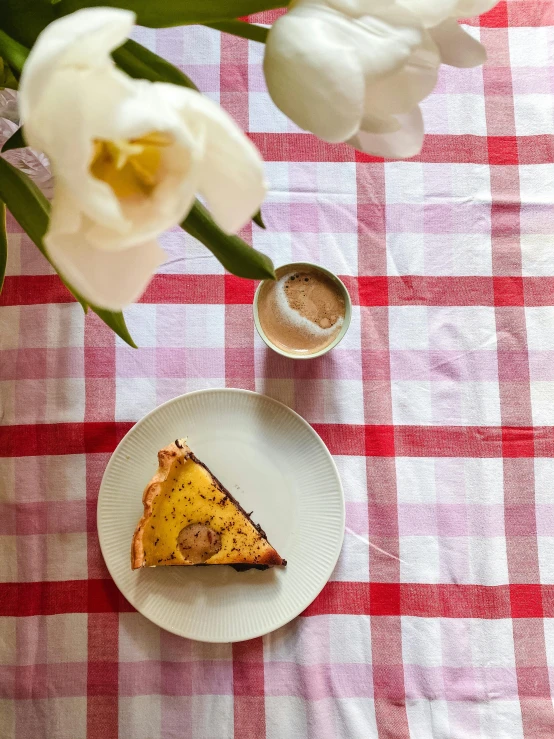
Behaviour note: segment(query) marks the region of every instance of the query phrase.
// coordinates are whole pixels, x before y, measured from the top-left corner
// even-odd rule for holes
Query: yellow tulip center
[[[152,132],[139,138],[133,139],[120,139],[112,141],[98,139],[94,139],[94,149],[90,169],[92,175],[108,184],[119,198],[123,198],[139,195],[149,195],[161,179],[163,150],[173,143],[172,137],[166,133],[158,132]]]

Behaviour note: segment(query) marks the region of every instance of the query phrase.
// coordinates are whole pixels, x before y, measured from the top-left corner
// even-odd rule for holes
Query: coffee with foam
[[[277,271],[277,281],[263,283],[258,300],[258,314],[261,326],[269,341],[279,348],[288,353],[300,355],[309,355],[319,352],[333,342],[340,332],[345,318],[345,300],[339,285],[315,267],[307,267],[297,271],[292,271],[286,267]]]

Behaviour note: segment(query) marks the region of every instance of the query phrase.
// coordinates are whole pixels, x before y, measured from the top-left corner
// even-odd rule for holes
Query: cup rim
[[[345,315],[341,329],[333,341],[329,344],[316,352],[308,354],[296,354],[282,349],[274,344],[267,336],[263,330],[259,317],[258,306],[259,294],[264,284],[271,280],[264,280],[260,282],[255,292],[253,303],[253,313],[256,329],[260,337],[268,347],[280,355],[290,359],[301,360],[315,359],[327,353],[337,346],[342,340],[347,332],[351,322],[352,310],[352,301],[349,293],[345,285],[339,277],[328,269],[318,264],[306,262],[292,262],[281,265],[274,270],[276,271],[289,268],[292,270],[310,268],[320,271],[333,281],[340,289],[345,301]]]

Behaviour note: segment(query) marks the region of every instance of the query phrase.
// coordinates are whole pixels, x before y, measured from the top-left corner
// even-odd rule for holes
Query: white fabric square
[[[0,619],[0,665],[10,666],[16,664],[17,657],[16,650],[16,617],[11,617],[5,616]]]
[[[487,136],[487,120],[485,112],[485,96],[481,94],[468,93],[456,94],[451,92],[441,97],[445,98],[448,114],[448,133],[452,135],[466,135]],[[429,100],[436,96],[430,95]]]
[[[10,457],[0,457],[0,503],[10,503],[15,502],[16,493],[15,484],[15,478],[16,458]]]
[[[3,739],[16,739],[15,718],[15,711],[16,701],[9,699],[0,699],[0,715],[2,718],[2,729],[5,733]]]
[[[303,698],[288,696],[270,696],[266,695],[265,700],[267,739],[289,739],[293,737],[309,737],[308,720],[306,711],[309,704]]]
[[[330,663],[347,664],[372,664],[371,628],[371,620],[369,616],[359,615],[329,615]]]
[[[88,579],[87,548],[87,533],[70,533],[56,534],[52,533],[44,536],[36,536],[37,540],[43,539],[42,546],[46,548],[46,568],[45,579],[51,581]]]
[[[540,575],[540,582],[543,584],[554,584],[554,536],[537,536],[538,555]]]
[[[217,305],[192,304],[185,306],[185,322],[183,329],[185,340],[185,346],[193,348],[220,348],[225,346],[225,305]]]
[[[330,616],[323,615],[299,619],[263,637],[264,643],[264,659],[273,662],[295,663],[309,665],[330,663],[330,626],[329,622]]]
[[[36,480],[37,468],[40,470],[45,468],[44,477],[44,486],[47,500],[86,500],[86,456],[82,454],[72,454],[70,455],[53,455],[45,457],[39,457],[27,458],[26,461],[34,460],[34,464],[30,465],[26,474],[25,483],[21,477],[22,489],[36,491]],[[24,465],[18,470],[18,474],[24,474]],[[41,493],[40,500],[44,499]]]
[[[85,378],[58,378],[46,380],[46,399],[45,422],[52,423],[70,423],[81,422],[84,420],[85,408]]]
[[[511,66],[516,67],[551,67],[551,52],[549,48],[550,31],[550,27],[508,27],[510,62]]]
[[[393,423],[397,425],[432,425],[435,417],[431,401],[431,389],[432,383],[427,381],[402,381],[392,380],[391,385],[391,392]]]
[[[546,659],[548,667],[554,667],[554,618],[544,617],[543,622],[544,626],[545,642]]]
[[[59,739],[87,739],[87,701],[86,697],[51,697],[47,700],[34,701],[34,708],[38,716],[45,716],[45,735]]]
[[[362,582],[369,582],[370,577],[369,564],[369,551],[367,535],[361,535],[347,527],[339,559],[330,579],[333,581]]]
[[[158,268],[158,274],[224,274],[224,268],[205,246],[188,234],[178,226],[160,235],[159,241],[167,256],[167,261]]]
[[[342,203],[357,204],[356,162],[317,162],[316,169],[318,200],[331,200]]]
[[[554,458],[548,458],[536,457],[534,461],[535,493],[535,503],[539,505],[544,504],[550,505],[554,504],[554,487],[553,483],[554,477]]]
[[[470,584],[477,584],[491,586],[504,585],[510,582],[508,568],[506,546],[506,540],[504,536],[486,537],[471,536],[466,541],[460,541],[461,547],[468,549],[469,556],[468,569],[468,578],[464,581]],[[460,555],[451,551],[453,564],[458,565],[460,561]],[[459,539],[465,540],[466,537],[459,537]],[[448,541],[456,540],[454,537]]]
[[[504,505],[503,460],[499,458],[465,458],[461,460],[457,457],[453,462],[457,464],[461,461],[463,467],[463,483],[465,487],[465,496],[468,503]],[[460,501],[448,501],[444,502],[462,502]]]
[[[333,737],[348,739],[376,739],[378,736],[375,711],[375,701],[367,697],[347,697],[333,700],[335,733]]]
[[[269,183],[269,191],[266,198],[266,202],[281,202],[288,203],[296,201],[307,201],[306,195],[303,192],[297,193],[291,183],[291,177],[295,171],[294,167],[299,168],[311,179],[316,169],[316,164],[312,162],[306,163],[294,163],[275,161],[264,162],[264,168],[267,179]]]
[[[46,617],[46,638],[47,657],[48,663],[81,662],[87,662],[88,656],[88,615],[84,613],[66,613],[64,614],[50,615]]]
[[[8,234],[8,249],[5,276],[17,276],[24,273],[21,263],[21,248],[22,234],[18,233]]]
[[[518,170],[519,174],[520,194],[520,200],[522,205],[529,204],[538,204],[552,206],[552,189],[554,182],[554,164],[549,163],[546,164],[519,165]]]
[[[156,389],[156,383],[149,378],[131,378],[127,377],[123,378],[117,377],[116,383],[115,421],[134,421],[140,418],[157,406]]]
[[[521,717],[521,706],[519,700],[502,700],[497,699],[487,702],[482,702],[477,705],[479,711],[481,730],[480,739],[524,739],[524,736]]]
[[[514,104],[514,113],[516,133],[517,136],[543,135],[552,135],[554,132],[554,101],[551,95],[538,93],[530,94],[516,94],[513,96]]]
[[[181,64],[186,65],[219,65],[221,61],[220,53],[221,49],[221,33],[213,29],[195,25],[193,26],[185,26],[178,29],[183,35],[182,51],[179,52],[180,60]],[[163,29],[160,29],[155,32],[155,36],[158,48],[163,47]],[[174,34],[176,29],[167,30]]]
[[[428,313],[429,309],[425,306],[393,306],[388,309],[389,315],[389,346],[391,350],[406,350],[410,349],[421,350],[429,348]]]
[[[386,201],[387,205],[396,203],[409,204],[422,204],[425,200],[424,175],[424,163],[405,161],[404,162],[396,161],[394,162],[385,162],[384,166],[385,178],[385,185]]]
[[[389,230],[386,235],[387,253],[387,274],[392,276],[407,275],[423,275],[427,273],[425,259],[426,250],[425,246],[429,235],[422,233],[389,232]]]
[[[0,582],[18,582],[17,552],[16,537],[9,535],[0,535]]]
[[[161,729],[161,705],[162,697],[158,695],[146,695],[127,697],[120,695],[118,704],[119,730],[119,737],[132,737],[132,739],[151,739],[162,736]]]
[[[554,350],[554,306],[545,306],[541,307],[526,307],[525,312],[527,335],[527,342],[529,350]]]
[[[407,698],[406,703],[406,711],[410,734],[413,739],[469,739],[469,737],[454,736],[451,732],[448,714],[448,702],[433,696],[432,700],[425,698]]]
[[[284,232],[265,230],[253,228],[252,235],[252,243],[254,247],[265,254],[272,259],[276,268],[285,264],[293,262],[298,260],[295,255],[297,250],[296,237],[299,235],[295,233],[293,238],[291,232]]]
[[[80,304],[76,303],[70,303],[68,304],[49,304],[46,308],[47,312],[46,335],[46,344],[49,348],[82,347],[84,343],[84,330],[85,314]]]
[[[440,574],[439,540],[433,536],[401,536],[399,540],[400,564],[400,582],[437,583],[441,581]]]
[[[365,457],[359,456],[334,455],[334,460],[338,469],[343,487],[345,500],[347,502],[367,502],[367,479]]]
[[[437,350],[441,349],[462,352],[488,349],[496,351],[497,345],[495,314],[493,306],[433,306],[428,308],[428,313],[427,317],[429,334],[428,345],[431,350]]]
[[[338,346],[334,351],[349,350],[360,350],[361,346],[361,314],[359,306],[352,306],[351,321],[350,325],[346,334]]]
[[[530,383],[531,393],[532,417],[534,426],[549,426],[554,425],[554,381],[533,381]]]
[[[452,233],[447,236],[440,234],[424,234],[424,253],[423,257],[424,271],[420,274],[443,276],[492,276],[492,255],[491,238],[489,233]],[[417,238],[414,246],[418,246]]]
[[[424,175],[425,197],[422,202],[426,205],[447,203],[452,207],[464,208],[466,205],[487,204],[491,202],[490,170],[488,165],[482,164],[450,163],[430,163],[424,165]]]
[[[311,423],[335,423],[364,424],[363,389],[361,380],[335,380],[331,383],[326,380],[296,380],[296,409],[298,413]]]
[[[152,347],[156,346],[156,330],[157,326],[156,315],[156,305],[135,303],[129,306],[125,310],[125,319],[128,330],[138,347]],[[120,337],[116,337],[116,346],[129,346]]]
[[[462,425],[466,426],[479,425],[501,425],[499,386],[497,382],[459,382],[450,380],[430,383],[431,393],[431,416],[433,424],[442,425]],[[421,403],[425,406],[427,397],[421,397]]]
[[[16,394],[16,383],[13,379],[8,381],[0,381],[0,412],[3,425],[12,425],[16,423],[25,423],[25,414],[19,411],[16,419],[16,402],[15,398]],[[36,418],[31,417],[26,422],[36,422]],[[19,380],[17,384],[19,386],[26,381]],[[29,408],[30,414],[33,408]]]
[[[395,457],[397,493],[398,502],[413,504],[435,504],[437,499],[435,468],[435,462],[434,458],[416,457]]]
[[[522,272],[523,276],[530,277],[538,276],[543,277],[550,277],[554,272],[554,251],[551,246],[554,242],[554,234],[527,234],[523,233],[520,237],[520,241],[522,256]],[[529,310],[537,310],[535,309],[526,309]]]
[[[468,624],[470,631],[470,643],[472,651],[472,663],[483,668],[493,667],[503,667],[509,669],[514,669],[516,664],[515,657],[512,619],[507,618],[502,619],[464,619]],[[449,619],[443,619],[443,627],[448,626]],[[465,666],[465,662],[459,666]]]
[[[267,92],[257,92],[251,91],[248,96],[249,122],[249,128],[250,132],[260,132],[285,133],[290,130],[291,124],[288,119],[274,104]]]
[[[18,306],[6,306],[2,308],[2,329],[0,332],[0,350],[18,349],[20,342],[19,321],[20,323],[20,311],[23,309]],[[3,396],[0,393],[0,398]]]
[[[357,233],[338,233],[317,233],[317,242],[316,246],[317,252],[315,261],[328,269],[338,275],[348,275],[357,276],[358,272],[358,238]]]
[[[160,628],[138,613],[121,613],[119,617],[119,661],[125,662],[160,661]]]
[[[443,658],[441,644],[441,624],[439,618],[426,618],[406,616],[401,616],[402,646],[402,660],[404,665],[415,665],[429,667],[440,667],[443,663]]]

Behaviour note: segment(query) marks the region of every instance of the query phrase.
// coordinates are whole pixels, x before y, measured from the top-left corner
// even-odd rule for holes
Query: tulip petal
[[[344,141],[355,133],[362,115],[364,96],[364,80],[361,65],[355,50],[346,38],[335,34],[331,24],[316,16],[302,17],[294,9],[277,20],[271,29],[266,43],[264,69],[267,86],[274,103],[301,128],[311,131],[324,140],[332,142]]]
[[[166,255],[156,241],[149,241],[121,251],[105,251],[90,245],[79,235],[64,235],[55,233],[50,230],[44,240],[48,255],[54,265],[73,287],[89,304],[112,311],[119,311],[139,298],[144,291],[157,267],[165,261]]]
[[[366,100],[365,109],[368,114],[379,111],[384,115],[406,113],[410,112],[417,104],[431,93],[436,84],[440,62],[439,52],[434,42],[429,35],[425,33],[425,40],[423,44],[414,50],[404,65],[397,71],[391,75],[385,76],[372,81],[366,89]]]
[[[476,39],[469,34],[453,19],[448,19],[434,28],[430,29],[430,33],[439,50],[442,62],[451,66],[463,68],[474,67],[483,64],[486,60],[487,56],[485,47]]]
[[[396,117],[401,127],[395,132],[381,134],[360,130],[357,135],[350,139],[347,143],[362,151],[384,158],[397,159],[406,159],[417,155],[420,151],[423,143],[424,133],[423,120],[419,106],[409,113]]]
[[[207,199],[213,218],[226,233],[234,233],[247,223],[258,210],[264,199],[267,188],[264,175],[263,162],[257,149],[243,133],[229,115],[216,103],[194,91],[160,83],[156,85],[166,100],[179,111],[186,125],[196,140],[204,143],[198,170],[198,190]]]
[[[39,35],[25,64],[21,77],[19,91],[19,104],[22,120],[26,126],[27,139],[30,143],[28,123],[33,110],[47,93],[49,80],[54,70],[61,64],[66,66],[84,64],[87,68],[113,65],[109,52],[123,43],[129,35],[134,24],[135,14],[129,11],[113,8],[86,8],[61,18],[53,22]]]

